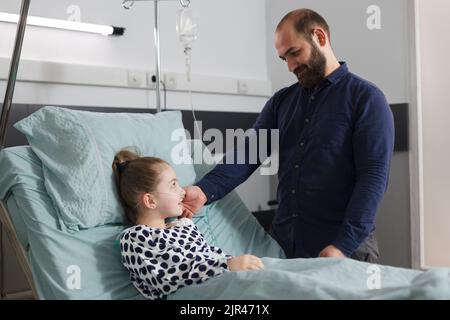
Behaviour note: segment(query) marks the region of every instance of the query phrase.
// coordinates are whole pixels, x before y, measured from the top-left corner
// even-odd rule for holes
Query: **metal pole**
[[[4,284],[4,276],[5,274],[4,269],[5,265],[4,260],[4,256],[3,237],[3,225],[0,221],[0,260],[1,258],[0,265],[0,269],[1,267],[0,274],[0,299],[4,298],[6,296]]]
[[[29,9],[30,3],[31,0],[23,0],[21,5],[20,16],[17,29],[14,49],[10,67],[9,76],[0,119],[0,150],[4,149],[6,138],[6,129],[9,117],[17,75],[23,41]],[[3,235],[3,226],[0,221],[0,269],[0,296],[4,297],[5,293],[4,282],[4,269],[5,265],[4,260]]]
[[[154,4],[155,24],[154,28],[155,48],[156,70],[156,110],[158,114],[161,110],[161,85],[160,87],[161,82],[160,59],[160,53],[159,30],[159,19],[158,4],[158,0],[154,0]]]
[[[155,45],[156,75],[155,74],[156,82],[156,108],[157,112],[161,112],[161,76],[160,53],[159,30],[159,13],[158,0],[151,0],[154,1],[154,33]],[[135,1],[150,1],[148,0],[123,0],[122,5],[125,9],[130,9],[133,5]],[[191,0],[179,0],[183,7],[189,7]]]
[[[8,122],[14,91],[17,75],[23,41],[26,25],[30,3],[31,0],[23,0],[22,3],[16,36],[14,50],[10,66],[9,76],[2,111],[0,121],[0,150],[4,148],[5,144],[6,134],[6,127]]]

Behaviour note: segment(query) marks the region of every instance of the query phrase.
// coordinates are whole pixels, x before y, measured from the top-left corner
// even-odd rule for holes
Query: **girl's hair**
[[[116,183],[120,199],[125,211],[126,217],[131,224],[136,224],[139,201],[139,196],[145,193],[154,191],[160,180],[160,175],[163,165],[169,165],[167,162],[159,158],[153,157],[141,157],[134,153],[128,150],[122,150],[115,155],[112,167],[114,173],[116,177]]]

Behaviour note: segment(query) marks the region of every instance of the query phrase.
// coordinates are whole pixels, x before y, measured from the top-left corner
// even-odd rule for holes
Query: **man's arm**
[[[332,244],[342,252],[349,257],[375,228],[375,217],[378,206],[387,188],[390,166],[394,144],[394,128],[392,112],[382,92],[374,88],[361,102],[356,111],[356,118],[353,139],[354,162],[356,173],[356,182],[351,198],[347,207],[344,222],[336,239]]]
[[[250,163],[250,150],[256,150],[259,155],[259,129],[268,129],[267,149],[270,153],[270,129],[274,129],[276,126],[274,95],[266,104],[253,126],[254,132],[257,139],[253,140],[248,137],[245,138],[245,143],[237,146],[232,151],[227,153],[223,159],[223,163],[216,165],[214,169],[207,174],[193,186],[185,188],[186,194],[183,204],[185,209],[184,215],[190,217],[206,203],[207,204],[222,198],[231,191],[247,179],[261,164],[266,159],[260,159],[256,156],[256,163]],[[244,148],[245,156],[245,163],[241,164],[236,162],[237,156],[242,150],[237,148]],[[256,148],[250,148],[248,144],[252,141],[257,143]],[[231,157],[234,158],[233,163],[226,163]]]

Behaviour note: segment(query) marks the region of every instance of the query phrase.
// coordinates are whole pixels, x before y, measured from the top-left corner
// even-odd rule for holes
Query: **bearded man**
[[[279,22],[275,34],[275,47],[280,58],[286,62],[289,71],[296,75],[298,82],[275,93],[266,104],[253,126],[257,135],[260,129],[279,130],[279,162],[277,198],[279,205],[273,220],[270,233],[279,243],[289,258],[330,257],[346,257],[376,263],[379,257],[378,246],[374,235],[376,211],[387,188],[390,165],[394,143],[394,130],[392,113],[383,92],[373,84],[350,72],[346,63],[338,61],[331,47],[330,28],[323,17],[310,9],[298,9],[289,13]],[[195,185],[185,188],[184,215],[190,217],[204,205],[220,199],[243,182],[258,168],[262,161],[255,163],[227,163],[219,164]]]

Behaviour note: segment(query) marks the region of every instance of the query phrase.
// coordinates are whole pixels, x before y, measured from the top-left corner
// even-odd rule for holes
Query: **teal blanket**
[[[267,299],[275,300],[280,299],[450,299],[449,276],[449,269],[433,269],[426,272],[386,266],[370,264],[349,259],[316,258],[312,259],[288,259],[262,258],[266,270],[243,272],[228,272],[203,284],[182,288],[170,297],[170,299],[236,299],[240,300]]]
[[[434,269],[425,272],[364,263],[348,259],[335,259],[323,258],[286,260],[279,246],[261,227],[234,192],[223,199],[207,207],[195,216],[194,221],[210,243],[219,246],[227,253],[235,255],[250,253],[264,257],[265,269],[261,271],[243,272],[227,272],[202,284],[182,288],[168,299],[229,299],[238,300],[261,299],[450,299],[449,269]],[[42,173],[42,164],[29,147],[7,148],[0,153],[0,197],[7,205],[19,239],[26,251],[39,297],[43,299],[139,299],[143,298],[131,284],[128,273],[121,263],[117,237],[123,229],[122,225],[108,225],[69,233],[59,221],[52,202],[47,193]],[[205,173],[209,168],[200,165],[196,170],[199,176]],[[78,272],[80,281],[72,281]]]

